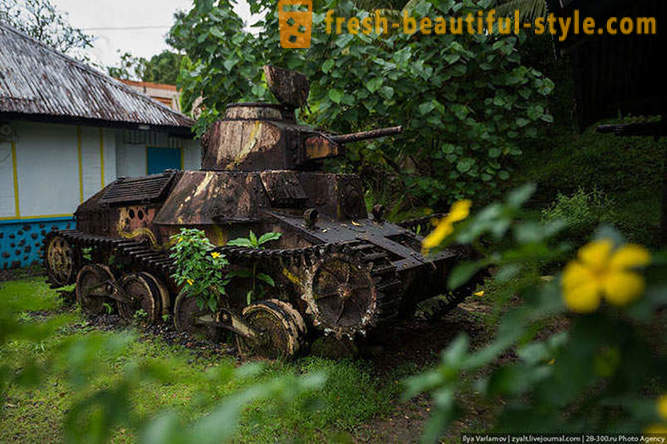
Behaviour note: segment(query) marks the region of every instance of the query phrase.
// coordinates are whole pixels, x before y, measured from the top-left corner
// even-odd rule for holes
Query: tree
[[[138,80],[159,83],[172,84],[176,84],[181,62],[183,56],[169,50],[165,50],[159,54],[153,56],[149,59],[134,56],[128,52],[119,55],[121,60],[119,66],[108,67],[107,71],[109,75],[116,78],[132,80]]]
[[[513,15],[515,10],[519,10],[521,19],[529,20],[533,20],[539,17],[545,17],[547,13],[547,7],[546,0],[496,0],[498,15],[509,16]]]
[[[67,13],[60,11],[48,0],[0,0],[0,20],[60,52],[71,56],[82,61],[88,61],[88,57],[81,51],[92,46],[95,37],[69,24]]]
[[[253,101],[271,99],[262,78],[261,66],[267,63],[303,72],[312,80],[309,101],[312,112],[300,112],[300,118],[312,124],[343,132],[400,124],[406,129],[400,137],[376,141],[349,149],[348,164],[360,169],[367,165],[380,165],[402,181],[405,190],[430,205],[474,195],[478,200],[496,193],[509,180],[512,157],[521,154],[518,142],[536,136],[539,123],[553,120],[546,110],[546,97],[553,88],[553,83],[536,70],[521,64],[518,48],[525,37],[479,34],[409,35],[404,33],[376,34],[329,34],[325,33],[324,10],[335,9],[337,16],[364,18],[368,13],[347,0],[330,0],[315,9],[311,47],[303,50],[281,49],[279,41],[278,15],[273,2],[258,0],[250,3],[254,12],[265,11],[257,36],[243,31],[243,22],[234,12],[229,1],[196,0],[192,10],[183,15],[171,31],[172,38],[183,43],[186,55],[180,80],[186,105],[200,96],[204,97],[204,113],[198,127],[200,132],[223,111],[226,103],[242,100]],[[491,6],[491,0],[445,0],[438,2],[419,2],[408,12],[418,23],[421,17],[462,16]]]

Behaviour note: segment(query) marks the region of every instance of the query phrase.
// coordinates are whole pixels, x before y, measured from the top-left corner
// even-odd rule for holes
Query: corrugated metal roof
[[[0,112],[52,116],[60,118],[87,119],[118,123],[187,128],[194,124],[193,120],[155,101],[124,84],[60,53],[16,30],[0,22]]]

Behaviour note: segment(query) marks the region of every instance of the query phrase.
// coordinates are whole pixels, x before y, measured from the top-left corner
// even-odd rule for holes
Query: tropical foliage
[[[505,309],[492,342],[478,350],[469,350],[469,337],[461,335],[443,351],[441,364],[434,369],[409,379],[406,398],[426,391],[432,394],[434,405],[433,414],[425,429],[424,441],[434,443],[460,412],[456,397],[466,389],[474,390],[487,400],[503,399],[496,412],[496,431],[585,432],[664,432],[667,421],[663,406],[665,381],[664,333],[660,334],[659,308],[667,305],[667,254],[652,254],[642,246],[627,243],[617,231],[606,225],[596,231],[592,241],[580,248],[561,273],[553,277],[522,280],[511,296],[520,298],[509,310]],[[440,237],[441,247],[455,242],[479,245],[481,240],[511,242],[506,247],[493,249],[480,261],[456,266],[448,281],[453,289],[462,284],[480,267],[496,267],[494,280],[502,284],[515,279],[536,263],[558,263],[571,256],[568,245],[553,238],[567,223],[557,220],[541,223],[531,219],[521,208],[534,190],[527,186],[511,192],[504,203],[495,203],[480,210],[472,217],[456,224],[450,235]],[[509,301],[499,297],[498,303],[505,306]]]
[[[170,256],[176,265],[176,269],[172,276],[185,293],[190,297],[196,297],[198,306],[202,308],[206,306],[213,312],[217,310],[220,299],[227,293],[225,288],[229,281],[225,275],[228,262],[224,255],[214,250],[215,246],[210,241],[202,230],[182,228],[180,233],[170,238],[173,243]]]
[[[198,127],[199,134],[212,119],[219,117],[228,102],[271,100],[262,76],[261,65],[267,63],[304,72],[311,81],[310,108],[301,111],[300,118],[312,124],[343,132],[400,124],[406,129],[400,137],[372,142],[348,150],[348,165],[363,171],[364,167],[380,168],[400,178],[402,189],[430,204],[476,195],[493,194],[510,178],[511,159],[521,154],[518,142],[536,136],[541,123],[552,121],[544,99],[555,86],[539,72],[521,64],[518,48],[525,37],[481,35],[444,35],[420,36],[401,33],[377,34],[327,34],[324,21],[326,9],[334,9],[337,16],[362,18],[370,14],[346,0],[320,1],[314,13],[311,47],[303,50],[280,49],[278,17],[274,2],[251,1],[252,11],[265,13],[264,19],[256,24],[256,34],[244,31],[242,21],[234,12],[229,1],[198,0],[191,11],[181,17],[171,31],[172,40],[180,43],[186,55],[181,76],[185,104],[203,95],[203,114]],[[413,17],[462,15],[492,6],[489,0],[418,2],[409,12]]]

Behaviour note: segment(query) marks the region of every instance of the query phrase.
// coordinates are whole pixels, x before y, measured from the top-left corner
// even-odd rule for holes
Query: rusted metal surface
[[[117,204],[148,203],[160,200],[163,196],[171,181],[176,175],[176,171],[144,177],[134,178],[120,178],[113,182],[109,187],[105,188],[104,192],[100,201],[101,204]]]
[[[0,22],[0,113],[13,113],[29,115],[47,115],[57,117],[77,119],[87,119],[111,122],[187,129],[193,125],[194,121],[184,115],[174,111],[108,76],[104,75],[85,65],[57,52],[43,44]]]
[[[293,118],[293,111],[281,105],[257,103],[253,104],[233,104],[227,107],[225,118],[214,123],[204,136],[202,163],[202,169],[224,171],[232,170],[253,171],[295,169],[311,169],[313,162],[342,155],[344,151],[343,144],[358,141],[398,134],[403,130],[401,126],[342,135],[334,135],[302,125],[298,125]]]
[[[268,65],[263,67],[267,84],[270,90],[277,99],[283,104],[298,108],[305,105],[309,94],[309,83],[305,75],[294,71],[287,70]]]
[[[348,134],[330,136],[330,139],[335,142],[341,144],[351,143],[365,140],[399,134],[403,131],[402,126],[394,126],[396,127],[391,127],[359,132]]]

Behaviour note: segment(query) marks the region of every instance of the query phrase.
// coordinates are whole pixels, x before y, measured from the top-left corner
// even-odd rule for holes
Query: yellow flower
[[[179,236],[178,239],[178,241],[179,243],[183,241],[184,240],[183,236]]]
[[[651,424],[653,425],[649,425],[644,431],[644,434],[651,435],[662,435],[667,434],[667,426],[663,424]]]
[[[481,290],[472,294],[475,296],[481,297],[484,296],[484,292],[485,291]]]
[[[632,269],[647,265],[650,261],[650,254],[644,247],[632,244],[626,244],[613,251],[613,244],[611,240],[605,239],[591,242],[581,248],[578,252],[577,259],[568,263],[564,270],[562,280],[564,302],[571,311],[582,313],[589,313],[595,311],[599,306],[603,295],[610,304],[621,306],[626,305],[639,297],[644,290],[645,285],[643,277]]]
[[[192,286],[194,282],[192,279],[187,279],[187,281],[188,285]]]
[[[657,404],[657,408],[659,415],[663,420],[667,420],[667,392],[659,397],[656,403]]]
[[[217,258],[221,256],[222,255],[218,252],[212,252],[211,255],[213,258]]]
[[[449,213],[438,222],[436,228],[427,236],[422,241],[422,254],[428,254],[429,250],[436,247],[441,244],[444,239],[451,234],[454,230],[453,224],[468,217],[470,208],[473,203],[469,200],[462,200],[453,204],[450,209]]]

